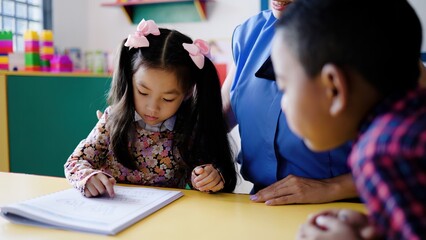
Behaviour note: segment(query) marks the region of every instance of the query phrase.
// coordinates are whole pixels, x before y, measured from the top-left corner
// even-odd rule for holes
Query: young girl
[[[65,164],[65,174],[70,183],[87,197],[93,197],[105,193],[114,196],[113,186],[116,182],[155,186],[184,188],[188,184],[199,191],[214,192],[220,191],[233,192],[236,182],[236,173],[227,136],[227,127],[223,116],[218,75],[212,62],[205,56],[209,51],[208,45],[203,40],[193,40],[178,31],[158,28],[152,20],[142,20],[135,34],[129,36],[121,47],[108,98],[109,106],[89,136],[79,144]]]

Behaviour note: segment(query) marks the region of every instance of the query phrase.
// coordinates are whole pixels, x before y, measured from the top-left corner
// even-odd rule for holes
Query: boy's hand
[[[347,209],[330,209],[318,213],[309,217],[308,221],[302,225],[297,236],[297,239],[343,239],[347,240],[354,239],[362,239],[367,240],[374,239],[378,236],[374,233],[374,228],[368,223],[368,219],[366,215],[360,212]]]
[[[110,197],[114,197],[114,195],[115,195],[113,186],[116,182],[114,178],[110,178],[105,175],[101,173],[99,173],[90,177],[86,184],[85,189],[85,196],[88,197],[95,197],[104,194],[106,191]]]
[[[200,191],[207,192],[215,192],[219,191],[224,188],[224,181],[219,171],[210,164],[204,164],[206,165],[197,166],[192,172],[191,179],[193,187]]]
[[[296,239],[301,240],[310,240],[308,239],[317,240],[341,239],[350,240],[357,240],[362,239],[357,232],[355,228],[348,224],[334,217],[330,216],[325,216],[323,215],[316,218],[316,222],[314,223],[309,221],[302,225],[300,228]]]

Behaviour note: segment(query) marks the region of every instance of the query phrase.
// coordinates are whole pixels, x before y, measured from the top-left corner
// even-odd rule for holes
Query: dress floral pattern
[[[137,163],[137,169],[133,170],[125,167],[117,161],[110,145],[110,135],[106,125],[108,117],[111,108],[107,108],[104,114],[86,139],[82,140],[78,145],[65,164],[65,175],[69,182],[82,193],[84,193],[86,181],[92,176],[98,173],[102,173],[114,178],[119,183],[125,183],[154,186],[167,187],[184,188],[189,181],[187,166],[183,161],[177,148],[173,143],[174,133],[170,130],[165,130],[160,132],[150,131],[143,128],[135,123],[136,131],[135,140],[131,149],[132,154]]]

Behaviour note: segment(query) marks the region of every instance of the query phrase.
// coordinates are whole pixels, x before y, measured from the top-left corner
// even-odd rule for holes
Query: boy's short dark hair
[[[287,43],[291,44],[291,49],[303,66],[307,74],[311,77],[317,75],[325,64],[332,63],[346,70],[354,70],[360,74],[380,92],[384,94],[405,91],[418,86],[420,53],[422,40],[421,24],[415,12],[407,0],[374,0],[363,2],[356,0],[297,0],[286,9],[277,24],[277,29],[285,29]]]

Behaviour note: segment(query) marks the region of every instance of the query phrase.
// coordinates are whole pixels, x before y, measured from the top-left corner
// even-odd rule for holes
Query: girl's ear
[[[348,80],[343,70],[335,65],[333,64],[327,64],[322,68],[321,75],[321,80],[326,92],[326,96],[330,102],[330,106],[329,111],[332,116],[335,116],[339,114],[345,109],[347,105],[348,93],[347,82]]]

